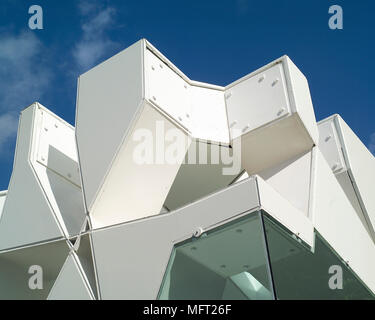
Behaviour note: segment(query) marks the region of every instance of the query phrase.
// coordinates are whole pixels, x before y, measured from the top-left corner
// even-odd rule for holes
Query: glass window
[[[174,299],[178,300],[191,299],[208,299],[216,300],[225,299],[229,300],[233,299],[240,300],[273,299],[273,293],[270,279],[268,262],[262,223],[259,211],[245,217],[212,230],[198,238],[193,238],[175,246],[159,294],[159,299]]]
[[[277,299],[321,299],[325,300],[334,299],[373,299],[374,297],[369,289],[358,279],[354,273],[340,258],[318,233],[316,232],[314,253],[302,243],[297,241],[285,228],[276,222],[270,217],[264,214],[264,222],[270,259],[275,292]]]

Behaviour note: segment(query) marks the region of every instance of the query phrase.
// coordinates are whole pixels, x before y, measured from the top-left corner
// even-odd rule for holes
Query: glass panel
[[[315,248],[314,253],[306,246],[299,242],[282,226],[264,214],[264,222],[275,290],[277,299],[322,299],[326,300],[331,299],[373,299],[372,294],[356,276],[352,270],[346,265],[318,233],[316,233],[315,240]]]
[[[264,237],[260,213],[256,212],[245,217],[212,230],[197,239],[193,238],[175,246],[164,279],[159,295],[159,299],[173,299],[177,300],[194,299],[234,299],[239,300],[272,299],[273,296],[268,268],[267,256],[264,243]]]

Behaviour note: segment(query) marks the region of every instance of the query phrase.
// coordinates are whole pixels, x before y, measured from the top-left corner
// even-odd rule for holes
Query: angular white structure
[[[375,204],[372,196],[375,177],[375,159],[340,117],[336,115],[316,123],[307,81],[301,72],[286,55],[225,87],[192,81],[146,40],[140,41],[79,77],[75,129],[37,103],[25,109],[21,114],[13,172],[8,191],[0,193],[0,297],[6,299],[355,299],[373,299],[375,290]],[[35,265],[47,270],[48,281],[43,290],[33,289],[24,282],[32,276],[27,271]],[[332,267],[341,269],[343,289],[337,290],[330,285]],[[52,249],[55,259],[48,261]]]

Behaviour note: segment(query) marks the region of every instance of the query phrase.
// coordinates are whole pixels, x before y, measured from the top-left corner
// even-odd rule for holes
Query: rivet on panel
[[[155,68],[152,64],[151,69],[154,70],[155,70]]]
[[[258,79],[258,83],[261,83],[266,77],[265,73],[264,75],[263,75]]]
[[[242,130],[242,132],[245,132],[248,128],[249,130],[250,126],[248,123]]]
[[[279,79],[277,77],[272,83],[272,87],[273,87],[278,83]]]
[[[230,128],[233,128],[237,123],[237,121],[235,120],[230,124]]]
[[[189,118],[190,118],[190,117],[189,113],[186,113],[186,117]]]
[[[232,94],[229,92],[225,94],[225,98],[228,99],[230,98]]]
[[[332,135],[329,135],[325,138],[325,142],[328,142],[332,137]]]
[[[58,124],[55,124],[55,128],[58,128]]]
[[[154,100],[156,100],[156,97],[154,96],[151,98]]]
[[[161,64],[158,65],[160,66],[158,67],[163,68],[163,65]]]
[[[182,122],[183,118],[182,120],[182,116],[181,118],[179,115],[178,120]]]
[[[285,108],[282,108],[278,111],[277,116],[278,116],[282,115],[285,111]]]
[[[45,127],[44,129],[47,133],[48,130],[49,129]]]

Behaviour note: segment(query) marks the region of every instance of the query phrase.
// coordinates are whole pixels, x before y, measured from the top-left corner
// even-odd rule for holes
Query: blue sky
[[[78,75],[142,38],[146,38],[193,80],[225,85],[286,53],[308,78],[317,121],[338,112],[374,154],[375,152],[375,60],[374,32],[375,1],[280,0],[273,1],[231,0],[201,1],[141,1],[107,0],[101,1],[1,0],[0,9],[0,190],[7,189],[12,168],[19,112],[34,101],[38,101],[74,125],[76,89]],[[333,4],[341,5],[344,12],[344,30],[330,30],[328,26],[328,8]],[[33,4],[41,5],[44,13],[44,30],[30,30],[28,26],[28,8]]]

